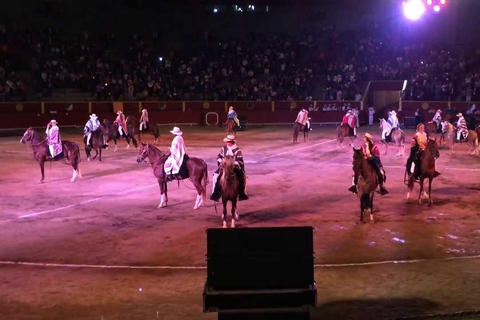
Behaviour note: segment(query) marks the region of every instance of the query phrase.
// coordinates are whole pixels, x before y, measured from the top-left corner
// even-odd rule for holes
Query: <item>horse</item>
[[[227,119],[225,125],[225,129],[227,133],[227,135],[236,134],[236,124],[234,120],[232,119]]]
[[[451,155],[453,151],[453,147],[455,138],[455,129],[454,127],[449,121],[445,120],[446,121],[442,121],[442,134],[440,140],[440,145],[446,145],[449,149],[449,150],[448,154]]]
[[[313,129],[311,129],[311,125],[310,121],[311,119],[310,117],[308,122],[307,120],[305,127],[304,125],[302,131],[304,135],[304,142],[309,141],[309,131]]]
[[[98,155],[99,157],[99,161],[101,161],[102,151],[104,144],[104,136],[101,130],[96,130],[92,132],[92,133],[90,141],[91,146],[87,145],[87,135],[84,136],[83,140],[85,147],[85,152],[87,156],[87,161],[94,160]],[[92,160],[91,158],[91,152],[92,148],[96,153]]]
[[[468,152],[469,155],[474,153],[474,154],[478,156],[479,154],[478,145],[479,147],[479,141],[477,131],[472,130],[468,130],[468,134],[465,142],[467,143],[469,147]],[[452,145],[451,152],[453,152],[453,143]],[[457,143],[461,143],[460,141]]]
[[[378,177],[373,167],[368,162],[365,158],[362,150],[353,148],[353,169],[356,175],[358,173],[357,193],[360,200],[360,221],[363,222],[363,216],[366,211],[370,209],[370,221],[374,223],[373,209],[373,205],[374,193],[377,188],[379,184]]]
[[[304,126],[300,123],[299,122],[295,122],[293,126],[293,143],[297,143],[298,136],[300,131],[303,131],[305,126]]]
[[[419,180],[420,188],[418,200],[418,204],[421,204],[422,191],[425,196],[428,196],[429,201],[432,205],[433,201],[431,195],[431,188],[433,179],[437,176],[435,168],[435,162],[437,158],[439,158],[440,154],[438,150],[439,147],[436,140],[429,139],[425,150],[420,160],[420,173]],[[407,201],[410,197],[410,193],[412,192],[415,181],[414,173],[410,174],[410,168],[406,168],[405,176],[409,175],[408,176],[408,184]],[[428,194],[424,192],[424,182],[425,178],[429,180]]]
[[[127,126],[128,130],[133,132],[133,134],[138,136],[138,141],[141,142],[141,137],[140,124],[138,119],[132,116],[127,116],[126,121]],[[149,123],[147,127],[143,132],[147,132],[151,133],[154,137],[154,141],[153,144],[157,144],[160,135],[157,123]]]
[[[161,201],[158,208],[166,207],[168,202],[167,189],[167,177],[164,171],[163,166],[169,155],[168,153],[164,153],[151,144],[141,143],[137,157],[137,163],[143,163],[147,157],[153,169],[154,175],[157,179],[160,189],[160,195]],[[208,171],[206,162],[199,158],[189,157],[184,159],[186,167],[188,171],[188,178],[193,184],[197,192],[195,204],[193,209],[196,209],[200,207],[206,199],[206,187],[209,183],[208,178]]]
[[[45,179],[44,174],[44,163],[47,161],[55,161],[62,160],[72,166],[73,170],[73,174],[70,181],[74,182],[77,176],[80,178],[82,177],[79,164],[81,162],[79,146],[75,143],[70,141],[62,141],[62,153],[56,156],[55,158],[47,160],[48,149],[47,138],[43,138],[30,126],[25,132],[20,142],[24,144],[30,142],[33,150],[33,156],[40,166],[42,176],[40,182],[44,182]]]
[[[235,220],[239,220],[239,216],[237,210],[237,201],[239,193],[239,181],[234,171],[234,167],[235,167],[233,158],[230,154],[225,157],[225,161],[223,165],[223,172],[220,178],[220,192],[222,200],[223,210],[222,218],[223,220],[223,228],[227,227],[226,217],[227,211],[227,204],[229,200],[231,203],[231,212],[232,216],[231,227],[235,229]]]
[[[349,134],[350,128],[347,124],[341,124],[336,128],[337,138],[337,148],[339,147],[343,148],[343,143],[344,137],[349,137],[350,139],[350,145],[353,145],[353,140],[355,136],[353,136]]]
[[[99,128],[101,132],[105,135],[107,144],[110,140],[114,140],[115,146],[114,151],[117,151],[117,140],[120,140],[121,136],[118,130],[118,127],[111,122],[107,119],[104,119],[103,123],[101,124]],[[129,149],[130,147],[130,141],[132,141],[135,148],[137,148],[137,142],[131,129],[132,128],[127,128],[128,132],[127,131],[127,135],[125,138],[127,143],[127,147],[125,148]]]
[[[397,130],[390,131],[390,135],[389,137],[388,135],[386,140],[382,139],[381,141],[384,146],[385,146],[385,150],[384,155],[387,155],[388,147],[388,143],[391,142],[396,143],[394,144],[398,146],[398,151],[397,156],[403,156],[405,153],[405,135],[404,131],[400,129],[395,129]],[[380,128],[383,130],[391,130],[391,126],[385,119],[381,118],[380,121]]]

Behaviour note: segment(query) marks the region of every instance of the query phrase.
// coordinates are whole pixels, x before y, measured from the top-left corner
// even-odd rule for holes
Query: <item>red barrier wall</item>
[[[240,117],[245,117],[249,123],[293,123],[299,111],[303,108],[308,109],[313,122],[340,122],[347,109],[355,107],[360,110],[360,102],[312,101],[279,101],[275,102],[257,101],[248,102],[244,101],[227,102],[223,101],[206,102],[202,101],[150,101],[146,102],[123,102],[123,110],[125,115],[132,115],[139,118],[141,109],[148,109],[150,121],[161,124],[190,123],[204,125],[206,113],[213,112],[218,114],[220,122],[225,122],[228,107],[233,106]],[[114,120],[116,116],[113,102],[35,102],[31,103],[0,103],[0,128],[23,128],[31,126],[44,126],[52,119],[56,119],[60,125],[72,125],[83,126],[88,119],[89,114],[94,113],[98,116],[100,120],[107,119]],[[211,122],[214,117],[208,119]]]
[[[456,112],[461,112],[465,114],[466,111],[470,106],[473,102],[457,102],[453,101],[451,102],[445,101],[441,102],[435,101],[431,102],[413,101],[402,101],[402,109],[404,116],[411,117],[415,116],[415,112],[418,108],[425,115],[431,114],[433,118],[436,110],[440,109],[445,112],[445,111],[449,106]]]

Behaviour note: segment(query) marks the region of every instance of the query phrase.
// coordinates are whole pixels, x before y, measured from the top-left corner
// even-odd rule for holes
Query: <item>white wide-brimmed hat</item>
[[[364,137],[368,139],[368,140],[372,140],[373,139],[371,135],[372,134],[366,133],[365,132]]]
[[[395,115],[396,115],[396,113],[393,109],[390,113],[390,114]]]
[[[442,112],[442,110],[441,109],[437,109],[438,110],[435,112],[439,113],[437,112]]]
[[[463,114],[461,113],[459,113],[455,116],[459,117],[463,117]]]
[[[227,135],[227,137],[222,140],[225,142],[236,142],[235,140],[235,136],[233,135]]]
[[[119,114],[123,113],[120,109],[119,111],[118,109],[117,114]]]
[[[97,115],[93,113],[93,114],[90,115],[90,118],[92,119],[96,119],[99,117],[95,116]]]
[[[52,124],[56,124],[59,123],[55,120],[53,119],[49,122]]]
[[[169,131],[173,134],[176,135],[181,135],[184,133],[179,129],[181,128],[175,127],[174,126],[173,130]]]
[[[142,113],[145,112],[147,112],[147,109],[142,109]]]

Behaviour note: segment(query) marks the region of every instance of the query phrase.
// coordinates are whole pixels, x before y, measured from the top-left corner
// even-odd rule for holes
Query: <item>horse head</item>
[[[427,143],[426,150],[429,150],[434,158],[436,159],[440,157],[439,148],[436,137],[435,139],[429,139]]]
[[[29,127],[25,132],[23,136],[20,141],[20,142],[24,144],[28,142],[32,142],[34,137],[34,129],[31,127]]]
[[[145,160],[148,156],[149,150],[149,145],[145,143],[142,142],[139,148],[138,154],[137,157],[137,163],[140,163],[138,164],[145,162]]]
[[[362,162],[364,159],[363,151],[360,149],[355,149],[353,146],[353,160],[352,164],[353,166],[353,170],[357,173],[360,169]]]
[[[226,175],[231,175],[234,169],[234,161],[232,156],[230,155],[226,155],[224,159],[223,168]]]
[[[104,122],[109,120],[105,119],[103,123],[101,124],[100,124],[99,128],[100,132],[104,135],[109,135],[110,131],[107,123]]]

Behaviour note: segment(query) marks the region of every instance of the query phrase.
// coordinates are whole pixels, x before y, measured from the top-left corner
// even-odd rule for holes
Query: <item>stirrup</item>
[[[240,194],[239,197],[239,201],[247,200],[250,198],[245,194]]]
[[[348,191],[353,193],[356,194],[357,194],[357,189],[356,185],[352,185],[348,190]]]

